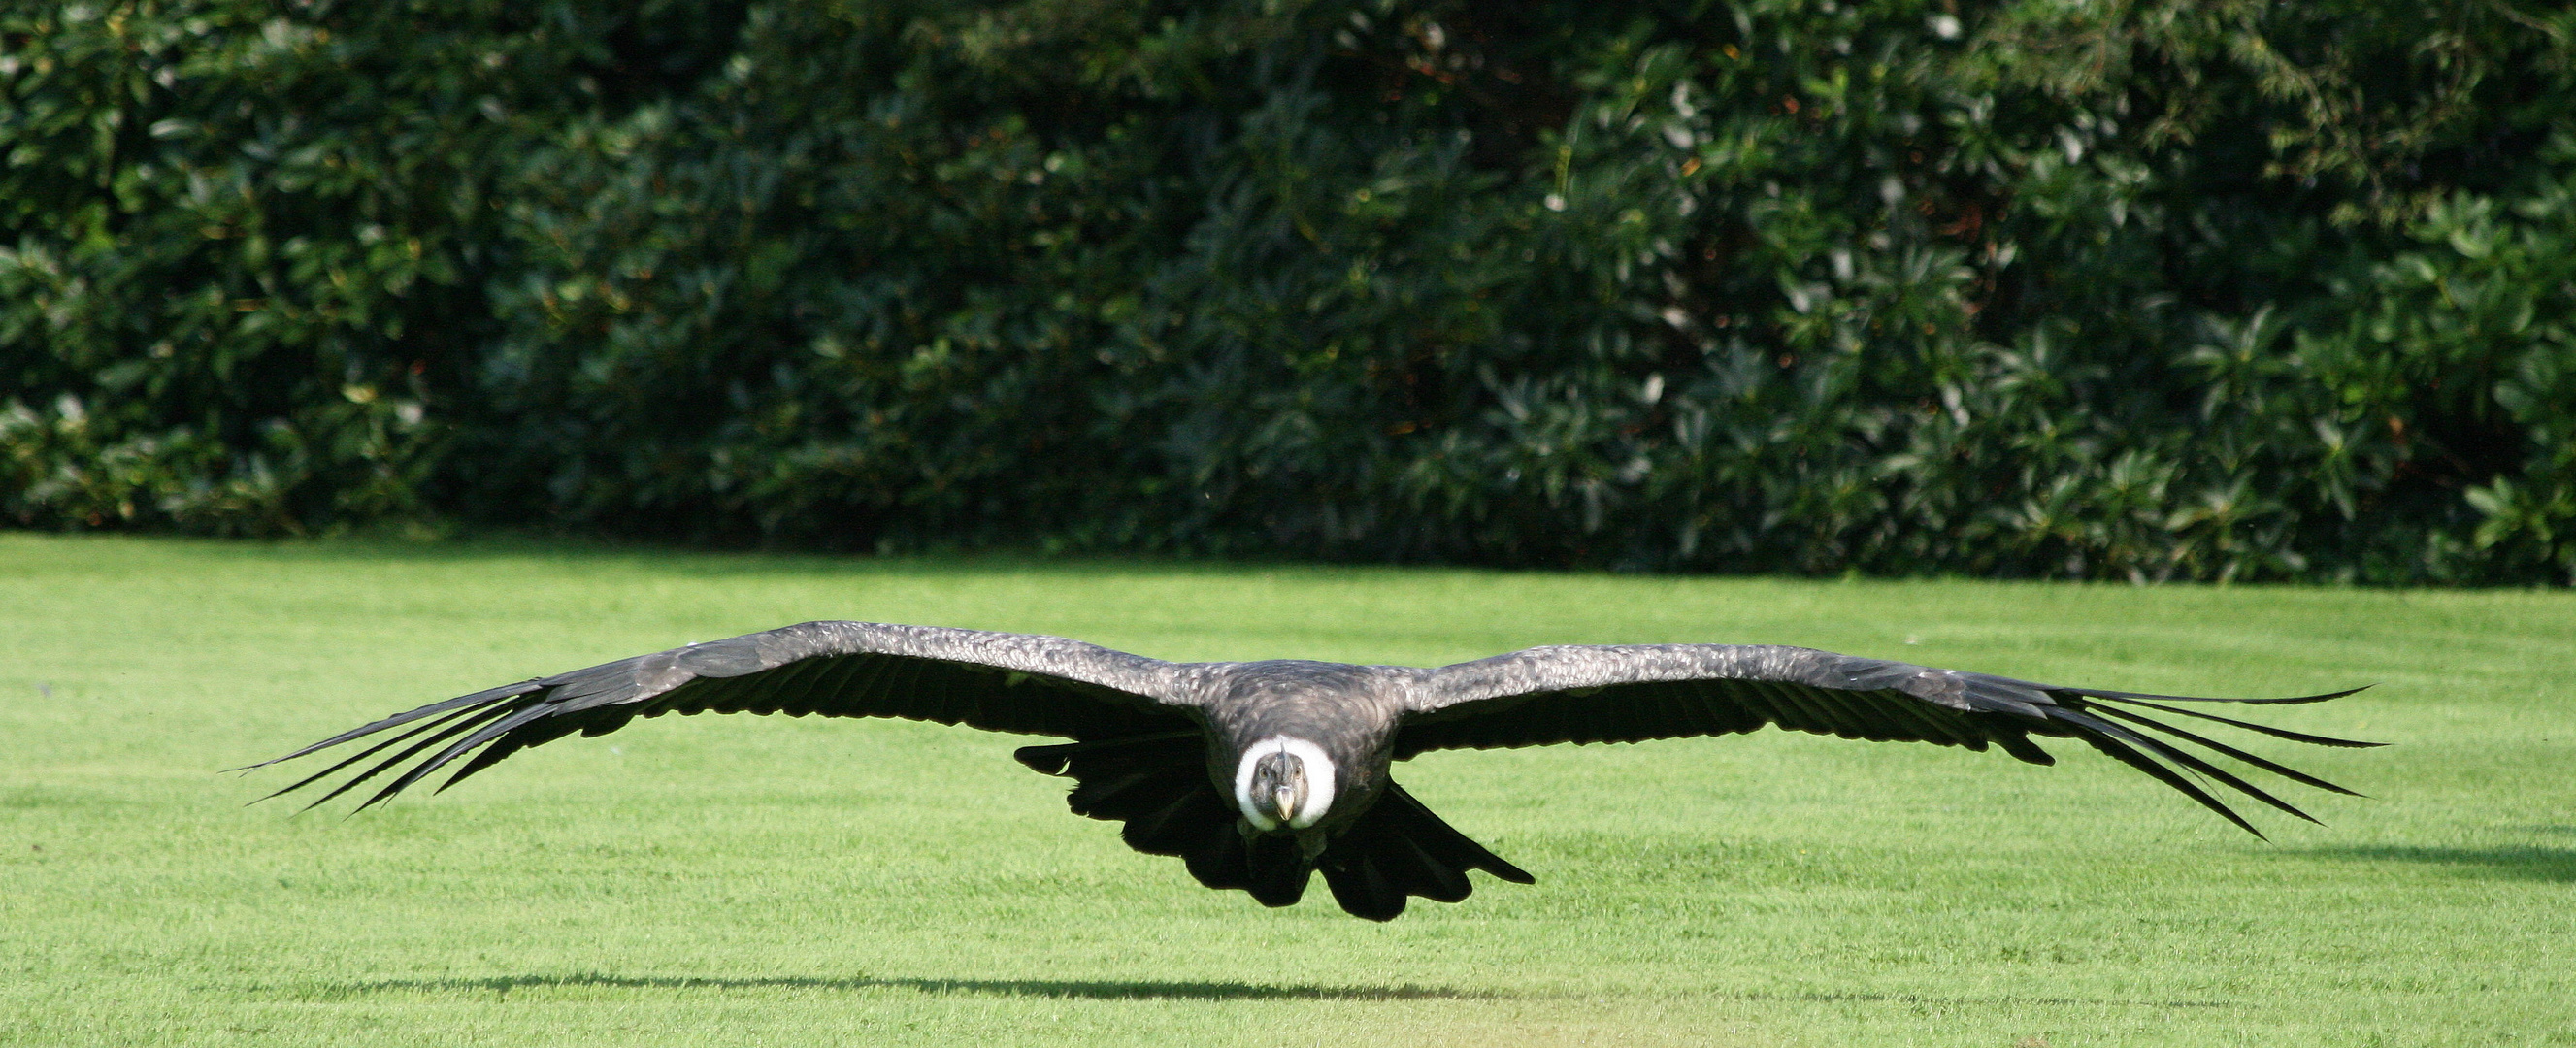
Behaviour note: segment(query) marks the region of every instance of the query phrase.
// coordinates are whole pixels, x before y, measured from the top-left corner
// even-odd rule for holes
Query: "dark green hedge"
[[[533,523],[636,536],[871,549],[990,544],[1706,570],[2563,582],[2576,572],[2576,145],[2576,13],[2538,0],[2452,5],[2406,0],[1755,0],[1726,4],[1040,0],[1000,4],[679,0],[140,1],[9,5],[0,39],[0,518],[31,527],[298,533],[413,519]]]

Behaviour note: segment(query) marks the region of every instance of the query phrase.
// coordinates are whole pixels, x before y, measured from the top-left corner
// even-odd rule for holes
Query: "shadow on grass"
[[[2242,1007],[2233,1001],[2141,1000],[2001,996],[1997,997],[1946,997],[1905,994],[1809,992],[1805,993],[1740,992],[1716,994],[1729,999],[1762,1002],[1820,1003],[1870,1003],[1952,1007],[1963,1006],[2059,1007],[2078,1006],[2186,1009],[2221,1009]]]
[[[2512,846],[2485,848],[2462,848],[2410,846],[2353,846],[2303,850],[2300,854],[2337,859],[2373,861],[2401,861],[2450,866],[2463,875],[2508,879],[2576,883],[2576,849],[2538,846]]]
[[[926,994],[1141,1001],[1166,1000],[1349,1000],[1356,1001],[1479,1000],[1558,996],[1550,992],[1520,993],[1414,985],[1379,986],[1271,985],[1235,981],[997,980],[878,977],[646,977],[583,973],[568,975],[531,975],[307,985],[292,992],[301,999],[336,1000],[390,993],[453,993],[507,995],[517,990],[584,987],[623,989],[731,990],[806,989],[849,992],[888,989],[909,990]],[[1798,993],[1720,992],[1713,996],[1752,1002],[1888,1004],[1919,1006],[2096,1006],[2182,1009],[2240,1007],[2233,1002],[2035,997],[1946,997],[1905,994],[1813,992]]]
[[[516,990],[573,987],[644,989],[809,989],[839,991],[902,989],[923,993],[1114,1000],[1366,1000],[1487,999],[1508,996],[1499,993],[1411,985],[1369,986],[1273,985],[1228,981],[1004,980],[849,977],[845,978],[801,977],[728,978],[714,977],[641,977],[583,973],[567,975],[528,975],[457,979],[396,980],[314,986],[298,996],[341,998],[387,993],[491,993],[504,996]]]

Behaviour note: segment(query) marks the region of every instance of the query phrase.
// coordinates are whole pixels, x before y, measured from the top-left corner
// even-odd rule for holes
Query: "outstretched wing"
[[[1435,749],[1512,747],[1560,743],[1612,742],[1749,732],[1771,723],[1787,729],[1877,741],[1919,741],[1984,750],[1990,743],[2031,764],[2055,763],[2029,736],[2073,737],[2161,781],[2258,836],[2260,832],[2185,772],[2189,772],[2313,823],[2308,814],[2178,744],[2187,743],[2307,785],[2339,793],[2352,791],[2139,712],[2143,710],[2221,723],[2300,743],[2349,747],[2382,745],[2292,732],[2166,704],[2171,702],[2276,704],[2318,702],[2353,692],[2278,699],[2209,699],[2064,687],[1793,647],[1708,645],[1544,646],[1432,670],[1417,678],[1395,740],[1398,759]]]
[[[263,767],[399,727],[404,730],[271,796],[305,787],[395,747],[403,747],[313,801],[318,804],[426,753],[359,806],[373,806],[478,749],[439,789],[444,789],[519,750],[578,732],[593,736],[619,729],[635,717],[708,712],[908,718],[1001,731],[1094,740],[1190,728],[1197,724],[1197,669],[1056,637],[889,624],[819,621],[669,650],[448,699],[368,724],[249,768]]]

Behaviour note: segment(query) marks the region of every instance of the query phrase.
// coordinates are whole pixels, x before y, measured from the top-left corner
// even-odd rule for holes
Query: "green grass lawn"
[[[1996,1046],[2576,1044],[2576,594],[1906,582],[1831,583],[1088,561],[851,559],[654,553],[505,543],[268,545],[0,535],[0,1045],[739,1045],[1120,1043],[1146,1045],[1623,1044]],[[1428,756],[1396,771],[1436,812],[1538,876],[1378,925],[1343,916],[1318,883],[1302,906],[1276,911],[1195,885],[1177,860],[1131,853],[1109,825],[1065,814],[1064,787],[1008,759],[1023,739],[905,722],[672,717],[528,752],[439,797],[418,793],[358,816],[245,803],[295,776],[214,774],[420,702],[524,677],[817,617],[1054,632],[1173,660],[1283,656],[1434,665],[1542,643],[1770,641],[2101,687],[2206,694],[2296,694],[2376,682],[2353,699],[2260,713],[2283,727],[2396,742],[2378,751],[2254,745],[2375,797],[2348,799],[2288,786],[2324,828],[2252,808],[2273,843],[2253,840],[2147,778],[2068,742],[2055,769],[1954,750],[1787,735]]]

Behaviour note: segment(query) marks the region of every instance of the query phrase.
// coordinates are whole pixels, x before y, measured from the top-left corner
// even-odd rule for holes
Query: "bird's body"
[[[1531,876],[1448,826],[1392,780],[1392,764],[1430,750],[1623,741],[1747,732],[1765,725],[1858,738],[2002,749],[2025,762],[2053,763],[2029,736],[2075,737],[2169,785],[2252,832],[2253,826],[2175,769],[2197,774],[2303,819],[2303,812],[2157,734],[2323,789],[2342,788],[2135,712],[2141,707],[2322,745],[2371,745],[2275,729],[2164,704],[2168,702],[2313,702],[2347,693],[2269,700],[2213,700],[2060,687],[1791,647],[1712,645],[1542,647],[1434,669],[1291,660],[1174,664],[1060,638],[876,623],[813,622],[614,662],[433,703],[296,750],[281,761],[400,726],[406,730],[279,792],[290,792],[405,742],[410,743],[324,795],[324,800],[419,757],[366,802],[374,805],[460,758],[449,786],[513,752],[579,731],[594,736],[661,713],[740,712],[900,717],[1074,740],[1016,752],[1032,769],[1077,780],[1068,802],[1075,813],[1124,823],[1124,840],[1139,851],[1181,857],[1204,885],[1245,890],[1269,906],[1295,903],[1318,871],[1346,911],[1391,920],[1413,895],[1454,903],[1470,894],[1469,869],[1528,884]]]
[[[1239,802],[1250,805],[1256,752],[1268,744],[1311,774],[1320,760],[1332,779],[1331,805],[1299,827],[1297,817],[1271,819],[1255,808],[1246,818],[1259,829],[1271,830],[1270,821],[1295,829],[1336,830],[1382,793],[1392,761],[1394,728],[1402,707],[1401,678],[1384,672],[1385,668],[1296,660],[1277,660],[1242,664],[1223,679],[1228,693],[1207,706],[1210,729],[1209,768],[1213,781],[1234,787]]]

